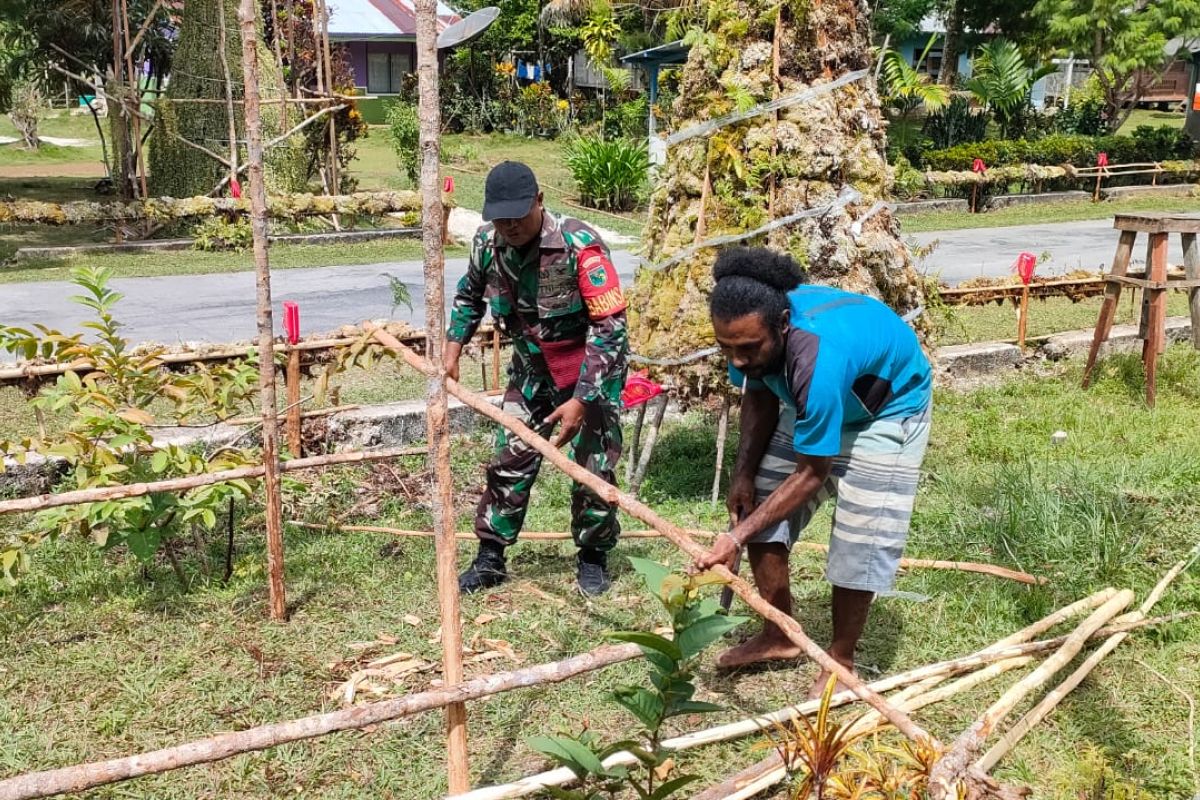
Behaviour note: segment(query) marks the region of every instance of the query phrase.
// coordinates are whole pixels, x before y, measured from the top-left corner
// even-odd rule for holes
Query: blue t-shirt
[[[924,410],[931,400],[932,372],[915,333],[890,307],[870,297],[820,285],[802,285],[788,293],[791,310],[790,328],[786,336],[783,371],[750,380],[730,364],[728,373],[733,384],[750,389],[768,389],[797,411],[793,446],[798,453],[819,457],[836,456],[840,451],[842,431],[876,419],[914,416]]]

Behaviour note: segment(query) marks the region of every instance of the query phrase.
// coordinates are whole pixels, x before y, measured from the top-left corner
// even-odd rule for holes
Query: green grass
[[[613,215],[577,206],[576,188],[566,165],[562,142],[557,140],[538,140],[509,135],[473,135],[451,134],[442,137],[444,172],[455,178],[454,200],[459,206],[476,210],[482,209],[484,177],[491,167],[504,160],[524,161],[533,168],[544,191],[546,204],[553,211],[570,215],[628,236],[639,236],[645,221],[645,211]],[[364,190],[411,188],[406,178],[400,174],[384,126],[371,126],[369,137],[356,143],[357,156],[350,170]]]
[[[91,253],[75,255],[64,259],[32,259],[0,270],[0,283],[69,280],[72,268],[86,266],[111,267],[115,277],[143,277],[239,272],[254,270],[252,252],[203,252],[187,250],[149,253]],[[414,238],[371,241],[330,246],[322,245],[275,244],[271,246],[270,259],[272,269],[288,269],[308,267],[320,267],[422,259],[421,241]],[[465,256],[467,252],[463,246],[446,247],[445,256],[452,258]]]
[[[1011,304],[1000,305],[944,307],[930,310],[931,318],[938,331],[936,342],[938,346],[978,342],[1015,340],[1017,328],[1017,311]],[[1034,338],[1071,330],[1094,329],[1099,313],[1102,298],[1096,297],[1073,302],[1066,298],[1054,298],[1030,301],[1027,337]],[[1140,305],[1130,304],[1132,292],[1125,292],[1118,308],[1115,324],[1128,324],[1137,322],[1140,317]],[[1173,292],[1168,295],[1168,315],[1188,315],[1187,293]]]
[[[1117,133],[1124,135],[1131,135],[1134,129],[1140,126],[1163,127],[1182,128],[1186,120],[1186,114],[1172,111],[1168,112],[1146,109],[1135,109]]]
[[[959,212],[930,212],[904,215],[900,217],[902,231],[907,234],[944,230],[974,229],[1106,219],[1120,213],[1145,212],[1196,212],[1197,200],[1182,198],[1157,198],[1149,197],[1109,202],[1066,202],[1043,205],[1015,207],[981,213]]]
[[[123,552],[100,553],[83,541],[62,541],[41,549],[27,582],[0,600],[0,638],[6,645],[0,676],[0,776],[119,755],[336,707],[327,692],[345,677],[354,642],[396,637],[381,653],[400,650],[437,660],[432,545],[423,539],[392,542],[382,535],[286,531],[290,623],[266,623],[260,508],[250,507],[239,516],[235,576],[227,587],[204,581],[194,551],[182,554],[193,588],[183,594],[165,562],[144,570]],[[882,598],[874,607],[859,657],[864,675],[887,673],[972,651],[1089,592],[1111,585],[1133,587],[1141,599],[1160,574],[1200,538],[1200,429],[1182,422],[1200,414],[1200,354],[1173,346],[1163,360],[1157,409],[1141,406],[1140,366],[1133,356],[1105,360],[1091,392],[1078,389],[1080,365],[963,394],[941,392],[908,550],[911,556],[990,561],[1045,574],[1052,582],[1040,590],[980,575],[914,570],[898,579],[903,597]],[[1187,706],[1139,665],[1148,664],[1193,696],[1199,689],[1200,623],[1188,621],[1134,635],[1000,765],[999,778],[1033,784],[1040,799],[1073,800],[1088,788],[1085,768],[1097,755],[1157,798],[1190,798],[1196,791],[1187,760]],[[429,798],[445,790],[442,718],[435,712],[362,733],[331,736],[81,794],[89,798],[274,797],[281,796]],[[570,546],[528,543],[512,552],[513,582],[490,594],[464,598],[465,638],[485,648],[484,638],[506,641],[529,664],[594,648],[607,630],[663,623],[621,555],[644,555],[682,567],[686,561],[661,542],[629,541],[618,549],[614,592],[585,605],[573,591]],[[614,739],[629,731],[628,718],[604,698],[607,690],[644,672],[628,663],[558,685],[522,690],[469,705],[473,782],[494,783],[538,771],[544,762],[523,743],[527,736],[588,727]],[[413,458],[384,468],[328,470],[286,497],[286,518],[330,519],[414,527],[429,525],[423,464]],[[716,529],[725,525],[724,511],[708,503],[715,425],[694,412],[665,429],[642,494],[650,505],[678,523]],[[682,719],[674,729],[700,727],[793,702],[815,674],[809,663],[731,675],[714,673],[707,659],[698,676],[699,696],[730,708],[711,718]],[[792,561],[799,619],[820,643],[828,640],[828,593],[819,556],[799,550]],[[919,721],[946,742],[1015,679],[1015,675],[918,714]],[[459,523],[467,525],[489,449],[483,436],[457,439],[453,452]],[[569,483],[548,467],[535,487],[527,528],[563,531],[569,524]],[[689,752],[678,761],[710,782],[764,756],[750,740]],[[1186,573],[1158,606],[1161,612],[1193,608],[1200,599],[1200,581]],[[423,689],[437,673],[421,673],[394,687],[395,694]],[[515,666],[504,659],[468,666],[468,675]],[[825,512],[812,524],[813,539],[828,538]],[[1066,444],[1051,446],[1050,433],[1068,431]]]
[[[54,175],[55,168],[65,164],[94,164],[103,173],[100,139],[90,115],[69,116],[63,110],[56,110],[40,122],[38,130],[39,135],[88,140],[89,144],[81,147],[63,147],[44,143],[35,151],[25,150],[20,144],[0,145],[0,175],[4,167],[15,166],[45,165],[47,169],[46,175]],[[0,121],[0,135],[14,137],[19,135],[8,117],[4,116]],[[107,120],[101,119],[106,138],[109,134]]]

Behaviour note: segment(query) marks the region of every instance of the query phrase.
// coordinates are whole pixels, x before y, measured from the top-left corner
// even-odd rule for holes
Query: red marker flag
[[[621,395],[624,408],[628,409],[640,405],[661,394],[663,390],[663,386],[650,380],[646,371],[642,371],[629,375]]]
[[[1037,258],[1034,254],[1027,252],[1021,252],[1014,265],[1014,270],[1019,276],[1023,284],[1028,286],[1031,282],[1035,270],[1037,265]]]
[[[236,177],[232,177],[230,183],[230,195],[235,199],[240,199],[242,196],[242,189],[239,182]]]
[[[1099,152],[1097,158],[1097,167],[1105,167],[1109,166],[1109,161],[1108,156],[1106,152]]]
[[[300,325],[299,308],[297,303],[290,301],[283,302],[284,320],[284,329],[289,344],[294,345],[300,341]]]
[[[453,176],[446,176],[444,180],[444,193],[450,194],[454,192],[455,185]]]
[[[981,158],[975,158],[972,167],[972,171],[978,173],[982,173],[986,172],[986,166],[984,162]]]

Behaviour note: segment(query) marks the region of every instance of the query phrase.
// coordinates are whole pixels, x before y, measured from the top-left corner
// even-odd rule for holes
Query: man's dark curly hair
[[[769,325],[786,313],[789,307],[787,293],[804,282],[803,272],[798,264],[789,256],[767,248],[735,247],[720,251],[713,269],[714,287],[710,297],[710,313],[715,318],[726,321],[758,312]]]

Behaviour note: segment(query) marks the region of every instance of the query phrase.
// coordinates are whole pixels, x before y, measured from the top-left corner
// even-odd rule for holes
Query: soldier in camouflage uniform
[[[513,356],[502,407],[546,437],[559,425],[555,447],[572,442],[574,460],[609,483],[616,483],[615,468],[623,446],[618,406],[627,368],[626,304],[607,249],[595,231],[577,219],[557,218],[544,209],[542,195],[528,165],[506,161],[492,170],[485,184],[484,224],[474,237],[467,274],[459,281],[452,309],[444,358],[449,376],[457,378],[461,348],[473,336],[487,308],[513,342]],[[459,577],[460,591],[472,592],[498,585],[507,579],[505,548],[517,541],[542,456],[502,428],[497,435],[495,457],[487,469],[486,488],[479,502],[474,525],[481,546],[472,566]],[[572,534],[577,547],[578,583],[584,595],[599,595],[608,589],[607,552],[615,546],[619,533],[617,509],[576,483],[572,489]]]

